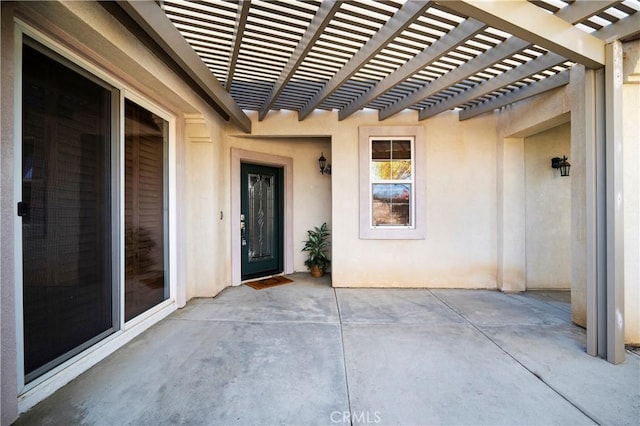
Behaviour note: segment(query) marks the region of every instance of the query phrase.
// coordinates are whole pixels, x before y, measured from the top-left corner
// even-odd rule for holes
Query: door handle
[[[25,217],[28,216],[28,209],[29,211],[28,204],[25,202],[21,201],[17,203],[17,215],[21,217]]]
[[[245,221],[245,216],[246,215],[242,214],[240,216],[240,226],[241,240],[241,244],[242,246],[246,246],[247,242],[246,243],[245,232],[246,228]]]

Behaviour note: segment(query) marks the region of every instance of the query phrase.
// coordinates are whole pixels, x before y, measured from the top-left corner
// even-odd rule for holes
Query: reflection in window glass
[[[151,112],[127,99],[125,105],[125,290],[125,320],[129,320],[167,299],[169,295],[165,256],[165,157],[168,129],[168,122]]]
[[[389,225],[410,226],[410,220],[411,184],[372,184],[372,200],[373,226]]]
[[[110,87],[67,63],[34,42],[29,42],[23,48],[22,96],[22,201],[25,210],[22,218],[24,375],[27,383],[77,354],[114,331],[111,229],[111,142],[112,92]]]
[[[376,139],[371,141],[371,179],[372,185],[371,190],[372,210],[371,221],[373,227],[388,226],[400,226],[407,227],[412,226],[413,182],[412,139]]]
[[[247,221],[250,232],[248,240],[248,262],[256,262],[274,258],[274,221],[275,207],[276,203],[275,194],[275,176],[271,175],[249,173],[248,178],[249,183],[248,194],[248,210]]]

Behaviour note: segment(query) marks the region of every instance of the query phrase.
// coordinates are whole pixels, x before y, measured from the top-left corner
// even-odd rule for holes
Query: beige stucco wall
[[[504,291],[524,291],[527,287],[527,258],[533,254],[527,251],[527,187],[525,165],[525,139],[570,121],[574,85],[580,85],[579,79],[574,79],[570,85],[543,94],[505,107],[497,115],[497,132],[496,140],[498,155],[498,179],[497,183],[498,197],[497,221],[498,225],[498,287]],[[540,226],[552,226],[551,222],[545,224],[539,223]],[[554,154],[549,157],[548,171],[550,169],[550,159]]]
[[[594,124],[585,107],[585,67],[575,66],[571,74],[571,83],[566,87],[512,105],[503,109],[498,116],[498,286],[507,291],[519,291],[525,289],[527,256],[531,255],[526,247],[526,217],[522,209],[522,192],[525,185],[520,179],[524,162],[524,138],[571,121],[571,181],[571,269],[572,321],[586,327],[587,301],[586,274],[587,265],[586,200],[586,154],[585,137],[588,127]],[[625,343],[630,344],[640,344],[640,133],[637,116],[640,107],[640,40],[624,44],[623,126],[624,174],[624,216],[625,236],[624,277],[625,305]]]
[[[338,121],[336,112],[317,111],[302,123],[297,120],[297,114],[289,112],[271,112],[264,121],[253,121],[253,136],[328,136],[331,140],[332,180],[334,182],[331,193],[333,241],[332,252],[332,283],[338,287],[428,287],[496,288],[496,185],[495,120],[493,114],[459,123],[455,112],[446,113],[419,123],[416,111],[407,111],[381,123],[377,122],[377,111],[362,111],[343,121]],[[372,125],[396,126],[403,125],[423,125],[426,133],[426,188],[427,234],[425,240],[360,240],[359,235],[358,127]],[[301,210],[296,210],[296,216],[309,214],[303,205]]]
[[[0,228],[0,384],[0,424],[5,425],[11,424],[17,417],[17,389],[18,385],[17,370],[16,302],[15,281],[15,241],[16,235],[14,214],[15,162],[15,146],[13,142],[15,137],[13,106],[15,99],[14,87],[13,48],[14,39],[13,28],[13,10],[2,4],[0,43],[0,73],[2,77],[0,81]]]
[[[321,152],[332,163],[331,140],[327,135],[313,134],[303,137],[296,137],[294,133],[259,133],[255,131],[248,135],[229,125],[223,126],[200,115],[186,117],[186,179],[188,183],[185,188],[186,216],[185,226],[187,242],[185,256],[187,300],[194,297],[211,297],[232,284],[233,257],[231,240],[240,234],[232,229],[231,182],[239,177],[231,176],[231,152],[233,148],[291,158],[293,162],[293,226],[293,234],[286,243],[293,245],[293,271],[305,271],[304,255],[301,251],[307,230],[324,222],[332,229],[331,196],[332,175],[320,175],[317,160]]]
[[[96,2],[42,2],[21,4],[2,2],[1,52],[2,56],[1,106],[2,134],[0,149],[0,174],[2,181],[0,211],[1,226],[0,251],[0,275],[2,324],[1,365],[2,424],[11,424],[18,413],[17,346],[15,328],[15,274],[14,262],[16,226],[14,189],[16,185],[14,138],[16,118],[14,114],[14,44],[15,18],[24,22],[37,39],[125,91],[125,95],[131,95],[156,105],[175,118],[174,151],[169,165],[176,175],[176,190],[171,201],[175,206],[176,227],[175,242],[176,305],[183,306],[187,297],[186,287],[197,287],[202,281],[193,278],[195,271],[204,270],[203,265],[191,262],[190,251],[200,240],[194,237],[193,226],[197,202],[188,203],[187,196],[195,192],[190,181],[207,180],[206,173],[200,173],[197,162],[202,160],[198,149],[187,143],[188,118],[196,115],[203,118],[213,132],[221,135],[226,125],[204,101],[161,60]],[[61,377],[30,391],[28,399],[43,398],[74,377],[66,368]],[[223,262],[209,262],[215,271],[206,271],[206,281],[226,271]],[[213,223],[199,222],[213,241],[217,230]],[[96,351],[81,360],[86,368],[99,359]],[[216,200],[218,196],[214,185],[208,185],[213,188],[210,194]],[[103,356],[116,349],[111,343]],[[216,183],[216,176],[208,183]],[[131,333],[132,327],[122,334]],[[215,255],[226,251],[218,250]]]
[[[525,205],[526,275],[525,284],[527,290],[542,289],[562,289],[566,290],[571,288],[571,176],[561,177],[559,171],[551,168],[551,158],[565,155],[570,158],[571,127],[568,122],[524,139],[525,175]]]
[[[333,231],[331,201],[332,175],[323,175],[319,173],[318,159],[322,152],[330,165],[332,160],[330,139],[325,137],[317,138],[304,137],[284,138],[274,138],[233,136],[226,139],[225,147],[225,164],[229,163],[228,159],[231,148],[235,148],[285,157],[293,159],[293,217],[288,219],[293,220],[293,234],[288,242],[293,245],[293,271],[307,271],[304,261],[306,257],[301,250],[307,237],[307,230],[326,222],[330,230]],[[225,180],[234,179],[240,179],[226,173]],[[229,233],[233,239],[234,230],[230,230]],[[239,229],[234,233],[239,235]]]
[[[452,287],[463,288],[500,288],[509,292],[525,289],[526,257],[532,249],[526,248],[525,169],[526,137],[566,122],[581,81],[572,81],[572,86],[460,123],[455,112],[446,112],[425,121],[418,121],[416,111],[406,111],[380,123],[374,111],[362,111],[343,121],[338,121],[336,112],[318,111],[301,123],[294,112],[272,111],[264,121],[257,121],[257,113],[250,113],[254,128],[251,139],[223,121],[176,75],[96,2],[41,2],[34,6],[21,6],[20,18],[82,59],[174,115],[176,120],[177,223],[178,304],[195,296],[213,296],[231,283],[230,170],[228,161],[232,146],[293,157],[295,170],[294,217],[295,270],[303,270],[300,248],[306,229],[327,219],[333,231],[333,283],[337,286]],[[427,232],[425,240],[359,240],[358,126],[421,125],[426,131],[426,200]],[[1,203],[0,282],[2,301],[2,424],[11,424],[17,408],[14,257],[15,220],[13,130],[13,5],[2,4],[2,143],[0,150]],[[624,129],[625,169],[625,314],[627,342],[640,343],[640,268],[638,264],[640,239],[638,177],[640,162],[637,112],[640,108],[640,86],[638,82],[638,42],[625,44]],[[584,268],[577,261],[583,261],[584,235],[579,232],[581,221],[572,220],[572,284],[574,319],[584,319]],[[582,216],[575,200],[582,194],[580,161],[574,160],[584,155],[573,148],[577,137],[572,131],[572,219]],[[316,162],[320,150],[332,161],[332,176],[319,176]]]
[[[224,142],[224,127],[215,119],[207,119],[201,115],[185,116],[185,182],[184,189],[185,215],[183,224],[185,235],[184,256],[186,300],[196,297],[212,297],[229,285],[226,275],[225,261],[228,257],[228,251],[225,246],[225,230],[219,218],[219,213],[222,209],[219,194],[223,185],[220,181],[220,147]]]
[[[640,345],[640,127],[638,118],[640,113],[640,40],[624,44],[623,93],[623,132],[624,178],[623,185],[624,196],[625,271],[625,343]]]

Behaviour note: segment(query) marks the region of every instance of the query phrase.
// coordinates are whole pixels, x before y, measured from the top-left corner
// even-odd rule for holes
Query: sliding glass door
[[[122,98],[122,92],[25,36],[22,55],[22,165],[20,173],[22,196],[16,210],[22,222],[24,383],[29,382],[68,360],[119,329],[120,324],[135,318],[169,298],[168,261],[168,178],[167,169],[169,121],[131,100]]]
[[[23,49],[22,150],[22,199],[18,206],[18,213],[22,218],[24,344],[25,382],[37,376],[74,355],[92,343],[115,330],[113,310],[114,290],[112,276],[112,155],[112,88],[26,44]]]

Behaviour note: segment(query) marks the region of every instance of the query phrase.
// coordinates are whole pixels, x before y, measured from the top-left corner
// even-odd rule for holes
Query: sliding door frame
[[[53,53],[54,58],[66,66],[71,65],[73,70],[81,70],[84,75],[112,86],[111,149],[111,172],[112,265],[113,301],[112,308],[114,332],[38,377],[25,384],[24,363],[24,336],[22,226],[20,216],[14,215],[15,233],[14,238],[15,256],[14,260],[17,374],[18,412],[24,412],[65,384],[119,348],[149,327],[176,310],[178,298],[176,252],[176,214],[177,210],[176,195],[176,115],[154,103],[116,77],[88,61],[19,18],[14,19],[14,91],[15,95],[14,110],[14,200],[22,200],[22,67],[22,48],[26,36]],[[169,288],[169,298],[127,322],[124,319],[124,172],[124,99],[132,101],[169,122],[168,138],[164,152],[165,175],[163,185],[164,189],[165,265]]]
[[[105,81],[94,75],[30,37],[23,37],[20,53],[24,52],[24,47],[28,46],[33,50],[47,57],[73,72],[101,87],[110,93],[109,122],[109,139],[108,156],[109,177],[108,188],[109,210],[106,214],[109,218],[109,254],[101,260],[105,265],[105,270],[109,270],[108,280],[111,288],[111,323],[110,327],[36,369],[25,376],[25,381],[28,376],[37,378],[59,365],[65,363],[61,359],[70,359],[120,329],[118,306],[117,302],[120,290],[117,279],[119,264],[117,245],[118,241],[118,230],[114,218],[118,218],[114,214],[117,210],[118,196],[117,198],[118,184],[113,172],[120,167],[118,163],[118,139],[117,128],[120,122],[118,110],[118,100],[121,96],[120,90]],[[21,115],[19,127],[15,127],[21,132],[20,143],[16,144],[20,151],[16,157],[17,170],[22,172],[23,148],[22,134],[23,126]],[[21,259],[19,271],[22,275],[24,265],[23,251],[24,245],[23,236],[21,234],[19,255]],[[23,219],[18,218],[19,225],[16,229],[22,234],[23,230]],[[18,193],[18,200],[25,201],[23,190]],[[24,294],[21,293],[22,306],[24,306]],[[21,291],[24,291],[24,280],[22,279]],[[24,353],[20,360],[20,362],[24,362]],[[22,69],[20,76],[21,80],[24,74]],[[24,333],[22,336],[24,344]]]
[[[176,176],[172,160],[176,158],[175,137],[175,119],[173,115],[132,91],[124,89],[120,101],[119,118],[122,124],[119,130],[120,145],[119,162],[121,167],[117,170],[121,184],[118,188],[119,192],[119,209],[118,216],[119,228],[122,236],[125,229],[125,190],[124,186],[125,176],[125,151],[124,147],[125,139],[125,100],[131,101],[155,114],[169,123],[169,129],[166,143],[164,147],[164,165],[163,182],[164,192],[163,196],[164,224],[164,266],[169,286],[169,297],[154,307],[126,322],[124,313],[125,299],[124,285],[125,281],[125,245],[123,240],[119,246],[119,259],[121,266],[118,274],[121,285],[121,291],[119,303],[122,311],[120,318],[121,329],[128,330],[144,320],[155,311],[164,306],[175,303],[177,291],[176,284],[176,276],[175,254],[176,228],[176,204],[174,200]]]

